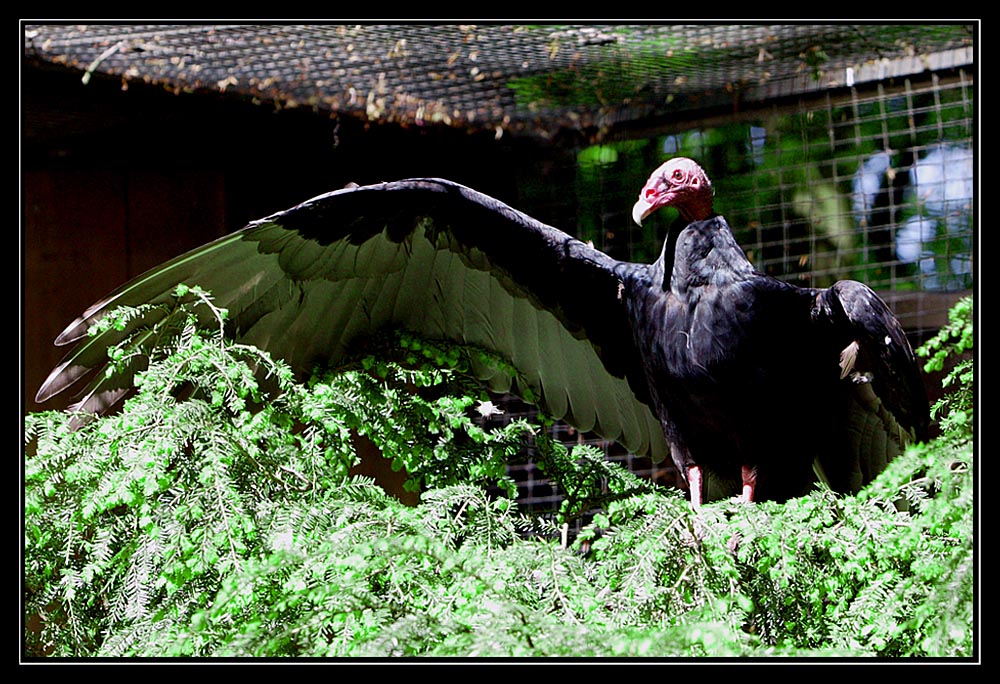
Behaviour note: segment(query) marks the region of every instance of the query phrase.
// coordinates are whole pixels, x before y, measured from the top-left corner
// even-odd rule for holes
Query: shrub
[[[494,656],[722,657],[741,656],[973,656],[974,615],[971,362],[954,376],[960,391],[938,409],[946,437],[911,449],[856,498],[821,490],[783,505],[715,502],[694,513],[679,492],[654,486],[582,447],[569,451],[529,422],[483,423],[474,409],[486,396],[463,372],[478,351],[394,335],[356,365],[297,383],[283,363],[254,348],[233,343],[222,335],[224,316],[199,289],[178,298],[164,325],[175,332],[149,353],[148,369],[136,378],[137,390],[117,414],[83,421],[67,413],[49,412],[26,416],[24,436],[33,454],[25,459],[24,576],[27,656],[275,657]],[[555,517],[521,512],[503,465],[530,444],[540,463],[568,495]],[[370,438],[421,492],[420,504],[407,508],[368,479],[349,475],[358,434]],[[111,356],[121,366],[137,351],[133,337]],[[564,543],[562,523],[582,519],[579,534]],[[949,337],[929,350],[953,352],[957,344]]]

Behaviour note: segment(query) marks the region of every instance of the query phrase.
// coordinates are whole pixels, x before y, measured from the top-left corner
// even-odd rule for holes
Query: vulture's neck
[[[664,266],[664,289],[669,290],[677,297],[686,298],[703,287],[709,286],[722,287],[750,277],[754,274],[753,267],[736,241],[731,229],[725,219],[719,215],[713,215],[707,219],[699,221],[689,221],[681,218],[674,222],[665,242],[661,259]]]

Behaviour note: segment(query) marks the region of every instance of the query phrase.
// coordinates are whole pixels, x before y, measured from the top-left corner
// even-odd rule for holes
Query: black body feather
[[[797,287],[754,270],[721,215],[702,221],[679,221],[673,226],[662,257],[651,269],[649,279],[627,298],[635,309],[637,345],[647,364],[651,387],[676,465],[683,472],[695,464],[706,470],[705,496],[708,500],[740,494],[743,466],[756,472],[755,498],[782,500],[803,494],[815,483],[817,468],[836,491],[854,492],[873,478],[908,443],[927,438],[927,399],[915,357],[897,320],[878,296],[864,284],[844,280],[825,290]],[[842,351],[854,343],[864,350],[853,373],[843,374],[840,364]]]

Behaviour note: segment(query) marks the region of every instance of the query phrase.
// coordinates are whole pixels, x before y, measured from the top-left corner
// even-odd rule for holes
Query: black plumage
[[[106,363],[106,349],[129,331],[108,330],[89,338],[85,332],[112,307],[168,301],[176,283],[198,285],[212,292],[218,305],[229,309],[231,334],[283,358],[302,376],[317,364],[342,364],[371,336],[389,328],[404,328],[425,336],[480,346],[498,353],[519,370],[515,377],[492,368],[475,369],[489,389],[529,397],[550,415],[660,461],[669,454],[692,482],[693,502],[739,493],[743,474],[756,473],[756,498],[784,499],[806,490],[814,481],[814,458],[838,491],[855,491],[908,441],[924,438],[927,418],[926,399],[913,356],[900,327],[882,302],[864,285],[843,282],[828,290],[800,289],[754,272],[722,218],[711,214],[710,184],[694,161],[673,159],[653,175],[640,203],[644,212],[670,203],[682,211],[659,260],[650,265],[621,262],[488,196],[443,179],[414,179],[338,190],[268,217],[146,272],[92,307],[57,338],[57,344],[77,343],[37,392],[40,402],[88,378],[77,407],[99,413],[123,395],[130,379],[89,374]],[[672,163],[710,192],[655,199]],[[854,364],[842,372],[842,351]]]
[[[740,493],[743,498],[784,500],[805,493],[820,475],[837,492],[855,492],[874,478],[909,443],[927,438],[928,404],[920,371],[902,328],[883,301],[868,287],[856,281],[840,281],[827,289],[801,288],[755,271],[724,218],[714,213],[711,183],[697,163],[681,157],[665,163],[650,176],[632,213],[637,222],[663,206],[675,206],[681,214],[669,232],[661,258],[649,268],[649,278],[630,299],[640,310],[637,343],[649,370],[650,385],[675,464],[688,478],[694,502]]]

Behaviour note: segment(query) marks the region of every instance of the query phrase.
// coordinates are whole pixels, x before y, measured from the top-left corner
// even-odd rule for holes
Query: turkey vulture
[[[755,271],[723,217],[713,212],[713,189],[702,168],[690,159],[674,158],[653,171],[631,212],[636,223],[663,206],[674,206],[680,214],[669,233],[659,260],[645,274],[644,295],[631,299],[639,325],[636,344],[647,365],[654,405],[658,407],[674,463],[686,476],[696,505],[700,493],[711,499],[741,491],[742,498],[783,500],[806,493],[817,470],[836,492],[855,492],[874,478],[908,443],[926,439],[929,419],[926,392],[915,357],[901,327],[884,302],[863,283],[843,279],[826,289],[801,288]]]
[[[176,284],[199,285],[229,312],[232,335],[286,360],[302,376],[317,364],[341,365],[370,337],[390,327],[482,347],[510,360],[517,374],[486,367],[475,369],[489,390],[527,397],[551,416],[661,461],[669,454],[690,482],[693,503],[738,494],[746,483],[746,498],[780,500],[802,493],[815,481],[814,459],[837,491],[854,491],[910,440],[923,438],[928,410],[919,373],[901,328],[881,300],[863,285],[844,281],[825,291],[798,288],[754,272],[722,217],[712,215],[711,183],[693,160],[674,159],[658,169],[644,189],[635,215],[638,219],[660,206],[674,205],[682,214],[655,264],[625,263],[472,189],[441,179],[412,179],[336,190],[265,218],[148,271],[88,309],[57,338],[56,344],[78,343],[48,377],[36,395],[39,403],[87,378],[107,361],[106,350],[129,332],[112,328],[90,337],[86,332],[112,307],[169,301]],[[98,413],[119,399],[131,380],[98,375],[87,384],[76,407]]]

